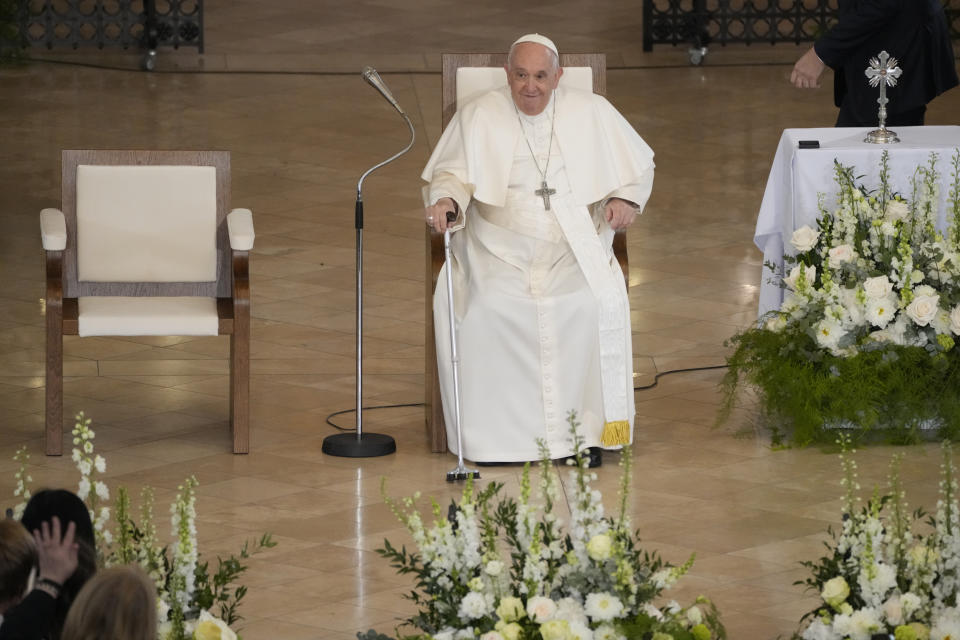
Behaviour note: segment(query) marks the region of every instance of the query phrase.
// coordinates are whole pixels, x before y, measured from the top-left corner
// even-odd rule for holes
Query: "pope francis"
[[[566,417],[575,410],[586,447],[617,447],[632,441],[634,409],[630,315],[626,287],[611,247],[614,230],[630,225],[651,194],[654,167],[652,150],[603,96],[557,86],[563,72],[555,44],[538,33],[519,38],[511,47],[506,67],[507,86],[462,105],[446,129],[423,172],[426,223],[442,233],[447,226],[446,211],[457,211],[452,242],[453,259],[442,268],[452,269],[461,374],[463,456],[476,462],[513,462],[539,459],[537,440],[544,440],[552,458],[568,457],[574,449]],[[457,454],[446,286],[438,286],[433,299],[440,381],[450,448]]]

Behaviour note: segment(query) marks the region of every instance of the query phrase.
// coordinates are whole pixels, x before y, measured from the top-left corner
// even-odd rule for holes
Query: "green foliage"
[[[233,586],[249,568],[242,562],[262,550],[275,547],[277,543],[273,541],[271,533],[266,533],[254,542],[252,551],[249,547],[249,542],[245,541],[238,556],[233,554],[225,559],[217,557],[217,571],[211,575],[208,561],[198,562],[195,575],[196,585],[194,600],[199,608],[212,611],[215,604],[219,609],[219,616],[229,627],[244,618],[238,614],[238,609],[247,592],[247,587],[242,585]]]
[[[921,427],[925,422],[936,425],[936,437],[954,440],[960,431],[960,352],[956,349],[934,355],[924,348],[883,344],[850,357],[835,356],[819,348],[802,326],[792,326],[779,333],[759,327],[745,330],[726,342],[735,349],[728,359],[729,368],[721,384],[725,398],[717,422],[725,422],[729,417],[738,393],[746,384],[758,388],[760,407],[777,444],[788,442],[797,445],[833,442],[838,427],[852,430],[855,438],[861,439],[873,430],[880,429],[887,440],[894,443],[911,443],[919,440]]]

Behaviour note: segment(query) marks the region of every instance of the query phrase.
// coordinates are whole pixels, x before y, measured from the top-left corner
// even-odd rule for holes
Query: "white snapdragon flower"
[[[919,326],[927,326],[934,318],[938,309],[939,299],[938,295],[920,295],[915,297],[907,307],[906,313],[910,319]]]
[[[447,627],[433,634],[432,635],[433,640],[454,640],[454,634],[455,630],[451,628]]]
[[[871,299],[876,299],[885,298],[890,295],[893,290],[893,285],[886,275],[879,276],[868,278],[863,282],[864,291],[867,297]]]
[[[801,280],[800,276],[801,270],[801,265],[797,265],[792,268],[790,273],[784,280],[785,285],[791,290],[795,290],[799,287]],[[817,271],[815,267],[811,266],[803,266],[803,280],[807,286],[811,286],[815,283]]]
[[[855,260],[857,256],[856,252],[852,246],[848,244],[842,244],[830,248],[828,252],[828,265],[834,269],[839,268],[844,264]]]
[[[106,463],[104,458],[98,454],[94,459],[94,466],[98,473],[105,473]]]
[[[910,209],[908,204],[902,200],[887,200],[884,216],[886,220],[893,221],[902,221],[907,219],[910,214]]]
[[[499,632],[495,630],[485,633],[480,636],[480,640],[505,640],[504,636]]]
[[[92,468],[91,462],[89,460],[85,460],[81,459],[77,464],[78,469],[83,476],[87,476],[90,475]]]
[[[896,235],[896,228],[894,224],[889,221],[883,221],[880,226],[880,230],[881,234],[887,237],[892,237]]]
[[[99,499],[104,500],[110,500],[109,491],[106,484],[99,480],[94,483],[94,489],[96,494]]]
[[[624,611],[623,605],[618,598],[609,593],[603,592],[599,593],[592,593],[587,596],[584,608],[587,615],[594,621],[609,621],[622,616]]]
[[[805,252],[815,247],[821,233],[813,229],[809,225],[805,225],[793,231],[790,242],[791,244],[798,252]]]
[[[79,483],[78,487],[77,496],[82,500],[86,500],[89,494],[91,488],[91,484],[88,478],[82,477]]]
[[[951,320],[950,313],[939,307],[936,313],[930,324],[935,330],[939,334],[949,335],[952,331],[951,326]]]
[[[656,607],[649,603],[644,603],[641,609],[643,613],[658,621],[663,620],[664,617],[662,612]]]

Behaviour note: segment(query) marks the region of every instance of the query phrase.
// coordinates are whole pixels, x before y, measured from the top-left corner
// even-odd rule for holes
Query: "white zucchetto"
[[[551,50],[559,58],[558,50],[553,41],[546,37],[536,33],[523,35],[515,41],[511,47],[511,48],[523,42],[530,42],[539,44]]]

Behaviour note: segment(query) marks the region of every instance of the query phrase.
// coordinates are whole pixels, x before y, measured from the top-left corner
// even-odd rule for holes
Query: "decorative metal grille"
[[[153,50],[164,45],[178,48],[184,46],[196,47],[203,53],[203,0],[18,0],[19,47],[44,46],[50,49],[57,47],[121,47],[126,49],[132,46]]]
[[[808,42],[816,39],[836,22],[837,0],[643,0],[643,51],[651,51],[655,44],[689,44],[699,48],[708,44],[747,43]],[[943,0],[952,38],[960,39],[960,0]]]

